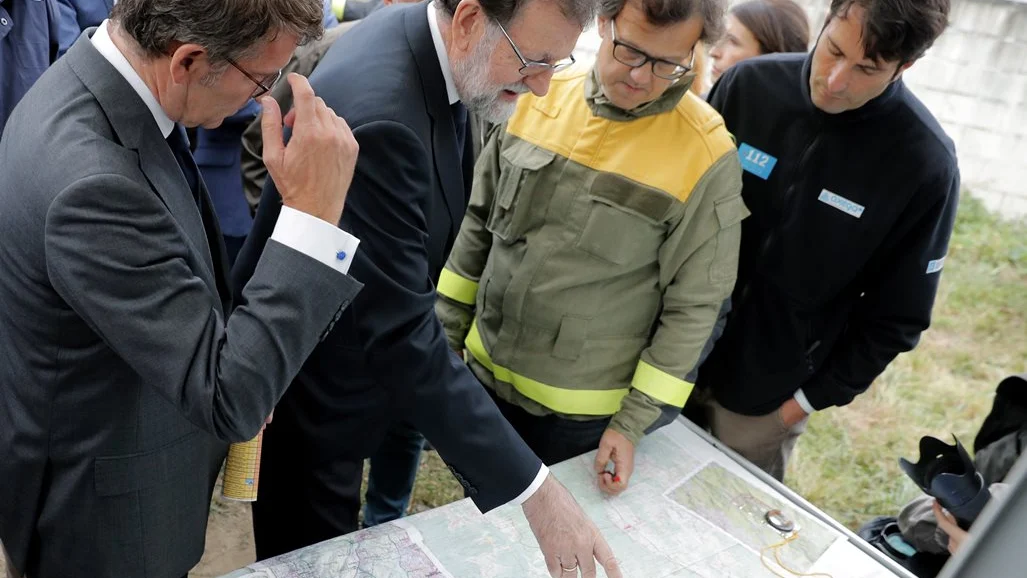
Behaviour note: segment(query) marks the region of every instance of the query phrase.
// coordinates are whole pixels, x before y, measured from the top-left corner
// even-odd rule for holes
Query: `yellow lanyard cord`
[[[761,549],[760,554],[761,563],[771,572],[780,578],[792,578],[776,571],[768,562],[766,557],[766,553],[769,549],[773,551],[774,559],[778,566],[788,572],[793,576],[800,577],[811,577],[834,578],[830,574],[817,572],[813,573],[804,573],[793,570],[784,564],[779,555],[780,549],[799,538],[799,534],[796,530],[782,541],[765,547]]]

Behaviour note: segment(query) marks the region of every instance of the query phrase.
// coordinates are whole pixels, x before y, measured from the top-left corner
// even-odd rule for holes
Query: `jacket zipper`
[[[815,368],[813,360],[813,354],[821,345],[821,340],[815,340],[806,351],[807,372],[809,376],[813,376],[815,372]],[[809,322],[810,328],[810,337],[813,338],[812,327],[812,321]]]
[[[787,210],[792,203],[796,188],[795,180],[805,165],[812,149],[819,139],[820,133],[818,122],[814,130],[813,138],[809,140],[803,149],[798,163],[790,176],[790,185],[786,190],[779,206],[777,223],[770,229],[759,250],[756,266],[764,262],[769,251],[779,235],[780,230],[788,218]],[[747,299],[750,290],[751,276],[741,291],[738,308],[740,309]]]

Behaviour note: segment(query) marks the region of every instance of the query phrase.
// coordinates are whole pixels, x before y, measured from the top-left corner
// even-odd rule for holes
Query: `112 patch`
[[[776,158],[746,143],[742,143],[737,150],[743,170],[764,180],[767,180],[772,172],[777,162]]]

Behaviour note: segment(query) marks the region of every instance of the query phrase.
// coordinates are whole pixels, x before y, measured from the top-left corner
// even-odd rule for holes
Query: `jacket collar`
[[[690,73],[668,88],[659,98],[629,110],[622,109],[614,105],[606,96],[598,79],[598,68],[594,65],[586,79],[585,90],[585,98],[594,115],[614,121],[630,121],[667,112],[676,107],[693,83],[695,75]]]
[[[405,25],[408,44],[419,70],[422,90],[427,110],[432,119],[432,145],[436,174],[442,186],[444,199],[452,222],[451,233],[454,238],[458,233],[467,206],[469,179],[465,178],[461,154],[457,149],[456,131],[446,79],[429,25],[427,10],[435,10],[433,5],[426,9],[423,3],[398,8],[405,11]]]
[[[223,287],[227,287],[227,265],[223,259],[215,266],[211,251],[217,251],[220,258],[224,247],[216,237],[214,246],[209,246],[207,232],[188,183],[151,111],[128,81],[94,46],[91,40],[96,28],[89,28],[72,46],[64,57],[71,69],[96,100],[106,117],[116,138],[125,148],[135,151],[139,159],[139,167],[143,175],[185,233],[186,242],[205,265],[198,272],[213,294],[222,296],[222,306],[230,295],[224,295],[218,290],[218,277]],[[212,209],[205,186],[201,180],[201,200],[204,204],[204,210]]]

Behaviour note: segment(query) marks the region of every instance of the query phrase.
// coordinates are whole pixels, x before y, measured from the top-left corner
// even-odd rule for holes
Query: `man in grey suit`
[[[264,101],[264,158],[284,200],[275,231],[233,313],[223,244],[208,195],[189,152],[182,125],[213,127],[251,98],[267,92],[299,42],[322,32],[322,0],[119,0],[109,20],[87,32],[42,77],[14,111],[0,145],[0,384],[0,537],[12,567],[29,578],[179,578],[201,559],[211,490],[229,443],[255,436],[303,362],[361,288],[347,273],[358,241],[337,228],[354,167],[358,147],[347,125],[317,98],[304,78],[290,75],[296,105],[283,122],[294,130],[288,146],[283,145],[281,110],[271,101]]]

